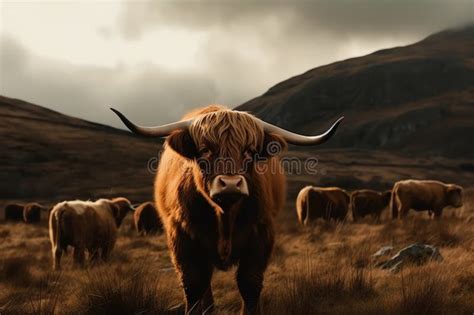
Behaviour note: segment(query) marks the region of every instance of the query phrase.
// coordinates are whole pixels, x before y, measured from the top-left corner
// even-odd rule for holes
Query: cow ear
[[[198,155],[197,149],[195,144],[188,130],[176,130],[168,136],[166,141],[168,146],[176,152],[182,156],[189,159],[195,159]]]
[[[265,133],[263,145],[262,149],[260,153],[260,157],[271,157],[279,155],[287,149],[287,142],[279,135],[272,133]]]
[[[116,218],[118,217],[120,209],[118,205],[112,202],[111,204],[110,202],[110,205],[113,217]]]

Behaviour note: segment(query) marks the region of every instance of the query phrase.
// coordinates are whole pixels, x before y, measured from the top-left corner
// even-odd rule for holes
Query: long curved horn
[[[188,120],[180,121],[160,126],[152,127],[144,127],[136,125],[129,120],[120,112],[114,108],[110,108],[121,120],[127,127],[128,129],[137,134],[150,137],[163,137],[167,136],[175,130],[180,129],[186,129],[192,124],[193,120]]]
[[[260,120],[265,131],[277,134],[281,136],[289,143],[297,145],[308,146],[313,145],[317,145],[321,144],[325,142],[333,136],[337,128],[344,118],[342,115],[325,133],[315,136],[306,136],[294,133],[271,124]]]

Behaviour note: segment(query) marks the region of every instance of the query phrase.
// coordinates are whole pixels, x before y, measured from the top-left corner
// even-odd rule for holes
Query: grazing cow
[[[456,207],[462,207],[463,203],[462,199],[463,193],[462,187],[454,184],[446,184],[438,181],[428,180],[404,180],[395,183],[392,192],[391,202],[392,218],[405,218],[411,208],[416,211],[429,211],[430,216],[437,218],[441,217],[443,209],[448,206]]]
[[[88,201],[65,201],[55,205],[50,214],[49,221],[49,234],[52,247],[53,261],[53,268],[59,271],[62,252],[67,250],[67,246],[74,247],[74,263],[81,266],[84,264],[85,250],[88,251],[91,262],[96,262],[101,259],[106,261],[115,243],[117,235],[117,230],[128,211],[132,211],[132,207],[129,201],[124,198],[116,198],[111,200],[105,199],[100,199],[94,202]]]
[[[333,219],[337,221],[341,221],[345,219],[349,208],[350,197],[348,193],[342,189],[336,187],[322,188],[310,186],[305,186],[299,193],[297,197],[296,204],[297,213],[300,224],[306,225],[310,222],[320,218],[327,220]]]
[[[372,190],[364,189],[352,192],[351,197],[351,204],[352,210],[353,220],[356,221],[360,218],[370,215],[376,220],[380,220],[381,214],[383,210],[389,205],[390,201],[391,194],[391,190],[383,192],[379,192]]]
[[[163,228],[158,212],[152,202],[145,202],[136,208],[134,214],[134,224],[137,231],[140,235],[145,235],[154,234],[158,232],[162,232]]]
[[[9,204],[5,207],[4,211],[5,221],[23,221],[23,214],[24,206],[19,204]]]
[[[173,262],[184,290],[186,314],[193,313],[200,314],[212,308],[214,302],[211,287],[211,280],[214,268],[226,270],[233,265],[238,265],[236,276],[238,288],[242,298],[242,313],[256,313],[264,276],[274,243],[274,218],[283,206],[285,198],[285,178],[277,154],[289,143],[303,145],[313,145],[322,143],[331,137],[340,121],[336,122],[324,135],[308,137],[292,133],[262,121],[248,113],[230,110],[216,105],[195,111],[185,116],[184,120],[160,127],[141,127],[134,124],[120,113],[114,110],[129,129],[138,134],[157,137],[168,136],[160,162],[155,184],[155,198],[166,233]]]
[[[36,223],[40,222],[41,218],[41,211],[46,211],[47,209],[39,204],[37,203],[30,203],[24,206],[23,215],[23,219],[25,223]]]

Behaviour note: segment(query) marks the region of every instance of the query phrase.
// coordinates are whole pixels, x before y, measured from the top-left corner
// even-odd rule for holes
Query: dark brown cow
[[[111,200],[105,199],[100,199],[94,202],[88,201],[68,201],[62,202],[53,207],[49,217],[49,231],[52,248],[53,262],[53,268],[56,270],[60,269],[60,262],[63,251],[65,252],[68,246],[74,247],[74,263],[83,267],[85,256],[85,249],[89,254],[91,262],[96,262],[101,259],[106,261],[115,244],[117,234],[117,230],[128,211],[132,211],[132,207],[129,201],[124,198],[116,198]]]
[[[242,313],[256,313],[264,276],[274,243],[274,218],[283,206],[285,198],[285,179],[277,154],[289,143],[304,145],[320,144],[331,137],[340,121],[324,134],[320,136],[308,137],[295,134],[264,122],[247,113],[229,110],[220,106],[209,106],[187,115],[183,121],[163,126],[149,128],[136,126],[120,113],[115,111],[130,130],[139,134],[158,137],[169,135],[161,159],[155,185],[155,198],[166,233],[171,256],[183,288],[186,300],[186,313],[202,314],[205,310],[212,309],[213,301],[211,281],[214,268],[226,270],[233,265],[238,265],[236,276],[237,283],[242,299]]]
[[[148,235],[157,233],[163,231],[163,227],[157,210],[152,202],[145,202],[136,208],[134,214],[134,225],[138,234],[143,235]]]
[[[428,180],[403,180],[395,183],[392,192],[391,204],[392,218],[405,218],[411,208],[416,211],[427,211],[436,218],[441,217],[443,209],[448,206],[457,207],[462,207],[463,203],[462,199],[463,193],[462,187],[454,184],[446,184],[438,181]]]
[[[41,212],[47,210],[47,208],[46,208],[41,205],[37,203],[30,203],[24,206],[23,215],[23,219],[25,223],[37,223],[41,221]]]
[[[368,215],[371,215],[375,219],[380,221],[382,211],[390,204],[391,191],[380,192],[372,190],[365,189],[363,190],[359,190],[352,192],[351,197],[351,204],[353,219],[355,221]]]
[[[333,219],[337,221],[341,221],[345,219],[349,208],[350,197],[348,193],[342,189],[335,187],[324,188],[309,186],[305,186],[299,193],[297,197],[296,204],[297,213],[300,224],[305,225],[309,224],[309,222],[316,220],[320,218],[327,220]]]
[[[10,204],[5,207],[4,211],[5,221],[23,221],[23,213],[24,205],[16,204]]]

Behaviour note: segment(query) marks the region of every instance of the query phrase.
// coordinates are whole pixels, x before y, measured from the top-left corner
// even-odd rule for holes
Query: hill
[[[159,148],[158,142],[137,137],[128,132],[64,115],[39,106],[15,99],[0,96],[0,141],[2,145],[2,153],[0,157],[0,195],[0,199],[9,199],[56,200],[70,198],[89,198],[124,195],[141,200],[151,198],[152,192],[153,173],[148,171],[147,164],[149,160],[156,156]]]
[[[474,131],[474,25],[463,29],[440,32],[412,45],[378,51],[366,56],[346,60],[313,69],[275,85],[264,94],[241,105],[237,109],[251,112],[265,120],[288,129],[310,134],[320,132],[341,115],[345,115],[346,119],[337,136],[328,143],[329,147],[387,150],[427,156],[445,156],[459,158],[474,158],[474,147],[468,144]]]

